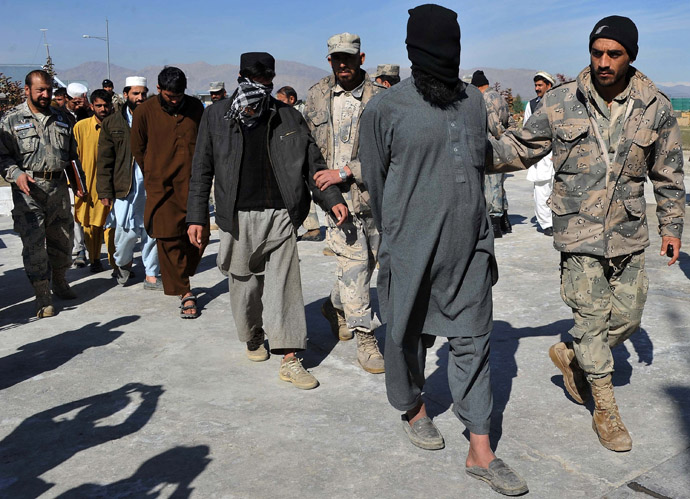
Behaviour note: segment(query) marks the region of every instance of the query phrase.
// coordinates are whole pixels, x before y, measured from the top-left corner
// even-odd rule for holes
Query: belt
[[[33,178],[40,178],[44,179],[49,180],[59,179],[63,177],[65,171],[61,170],[59,171],[55,171],[35,172],[31,172]]]

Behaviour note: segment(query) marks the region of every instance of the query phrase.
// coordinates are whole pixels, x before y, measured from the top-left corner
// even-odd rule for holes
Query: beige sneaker
[[[319,384],[315,377],[303,367],[299,358],[295,356],[290,356],[292,357],[283,358],[279,372],[279,376],[281,380],[290,382],[297,388],[305,390],[316,388]]]
[[[254,362],[259,362],[267,360],[269,357],[269,353],[264,344],[265,333],[264,333],[263,329],[256,329],[253,334],[253,337],[247,343],[246,356],[247,354],[248,359]]]
[[[333,334],[337,336],[342,341],[347,341],[353,338],[353,333],[347,326],[346,320],[343,312],[335,308],[332,303],[330,298],[327,298],[322,305],[321,310],[323,316],[329,321]]]
[[[362,368],[367,372],[377,374],[385,372],[384,359],[378,347],[377,341],[373,332],[368,332],[356,331],[357,343],[357,358]]]

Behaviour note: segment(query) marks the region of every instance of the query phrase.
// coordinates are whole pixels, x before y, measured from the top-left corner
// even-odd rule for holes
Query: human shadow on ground
[[[207,307],[209,303],[223,294],[228,292],[228,283],[227,278],[223,276],[219,273],[220,280],[213,286],[209,288],[201,287],[195,287],[192,291],[197,297],[198,310],[201,312]],[[228,307],[229,309],[229,302]]]
[[[326,299],[331,295],[326,296],[308,304],[305,307],[308,337],[308,343],[307,350],[299,354],[303,359],[305,367],[312,368],[321,364],[330,354],[340,340],[331,330],[330,325],[321,312],[321,307]],[[378,299],[376,288],[370,288],[370,302],[371,308],[380,319]],[[379,328],[375,331],[375,335],[378,341],[380,351],[384,353],[385,347],[385,326]],[[356,337],[351,340],[356,345]]]
[[[0,443],[0,497],[37,497],[54,486],[39,477],[63,463],[79,452],[127,436],[140,430],[151,419],[163,390],[161,386],[151,386],[138,383],[131,383],[113,391],[92,396],[56,407],[36,414],[26,419]],[[106,420],[111,417],[120,423],[109,424]]]
[[[34,291],[32,286],[29,281],[23,268],[8,268],[4,266],[6,270],[0,276],[0,308],[2,312],[0,315],[0,326],[2,326],[26,318],[35,316],[35,305],[33,302],[29,303],[21,303],[30,298],[34,297]],[[13,307],[12,306],[17,304],[22,304]]]
[[[192,447],[179,446],[168,450],[144,462],[132,476],[123,479],[106,485],[87,483],[59,495],[57,499],[78,499],[88,497],[128,497],[151,498],[159,497],[164,489],[166,497],[181,499],[190,497],[194,489],[191,484],[205,469],[212,460],[208,458],[210,447],[203,445]]]
[[[42,373],[53,370],[90,348],[106,345],[120,337],[124,331],[116,331],[117,328],[134,322],[141,317],[137,315],[131,315],[117,318],[101,325],[97,322],[93,322],[74,330],[69,331],[19,347],[19,352],[0,358],[0,390],[5,389]]]
[[[503,414],[511,395],[513,379],[517,376],[518,368],[515,358],[521,340],[525,338],[545,336],[554,337],[554,342],[564,340],[572,321],[566,320],[560,320],[551,324],[536,327],[514,328],[506,321],[494,321],[494,328],[492,332],[490,360],[493,401],[490,436],[492,448],[496,449],[502,435],[502,426]],[[453,404],[452,397],[448,383],[447,371],[448,365],[448,342],[439,337],[437,341],[444,340],[444,345],[438,350],[437,369],[426,379],[424,399],[431,401],[427,406],[427,412],[430,417],[435,417],[447,411]]]
[[[627,346],[629,342],[637,356],[637,362],[642,363],[648,366],[652,364],[654,355],[653,350],[653,344],[645,328],[641,328],[635,333],[625,342],[611,349],[614,360],[614,372],[612,376],[612,382],[614,386],[624,386],[630,383],[633,369],[631,362],[631,354]]]
[[[527,219],[527,217],[517,214],[510,214],[509,212],[508,217],[509,221],[511,225],[511,226],[524,224]]]
[[[670,386],[665,388],[665,392],[673,399],[676,404],[679,417],[682,423],[682,427],[684,434],[685,442],[686,446],[690,447],[690,386],[677,386]]]
[[[679,254],[678,263],[680,268],[683,272],[687,279],[690,279],[690,256],[688,253],[681,251]]]

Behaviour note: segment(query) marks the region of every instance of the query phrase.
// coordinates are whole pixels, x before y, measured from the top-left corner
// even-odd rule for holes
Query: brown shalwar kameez
[[[140,104],[134,112],[131,134],[131,146],[133,155],[142,170],[147,198],[144,219],[147,234],[157,239],[160,266],[165,295],[183,295],[190,291],[189,277],[194,274],[205,248],[205,243],[201,250],[191,245],[187,236],[186,211],[192,160],[196,143],[198,127],[204,108],[198,99],[186,95],[182,106],[172,113],[166,112],[161,105],[161,96],[157,95]],[[203,241],[208,242],[208,228]]]

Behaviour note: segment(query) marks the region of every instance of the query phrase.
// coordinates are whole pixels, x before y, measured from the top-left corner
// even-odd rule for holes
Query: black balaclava
[[[460,60],[460,28],[457,21],[457,14],[453,11],[441,6],[433,4],[424,4],[409,10],[409,18],[407,26],[407,36],[406,41],[408,57],[412,64],[412,69],[418,69],[429,74],[449,86],[455,86],[459,80],[458,76]]]

